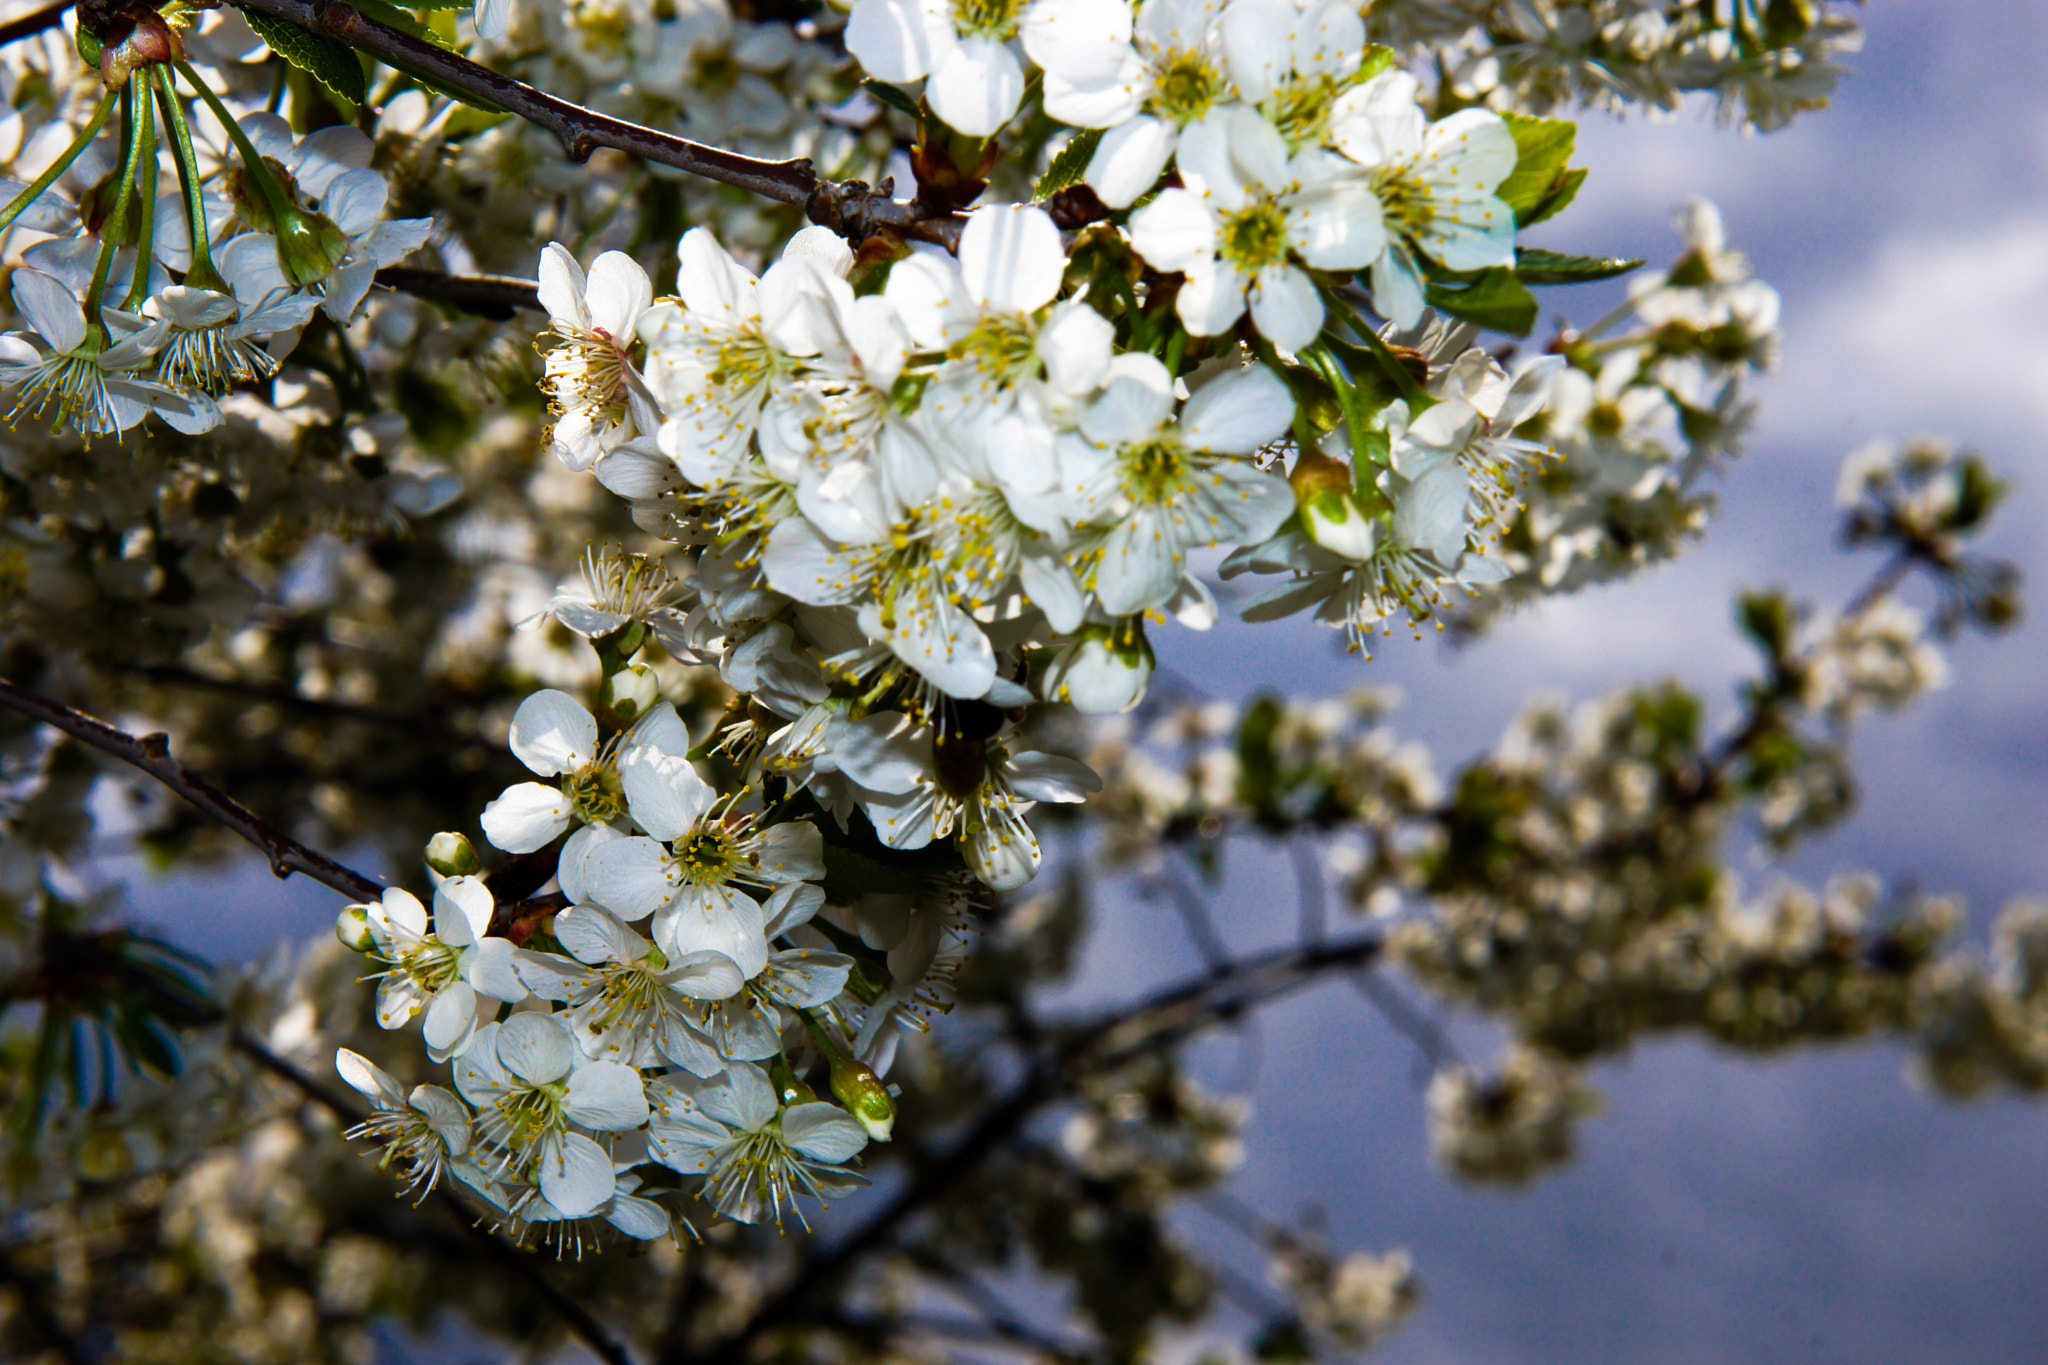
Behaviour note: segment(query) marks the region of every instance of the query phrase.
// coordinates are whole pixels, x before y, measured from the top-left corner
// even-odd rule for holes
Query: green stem
[[[175,69],[197,93],[223,125],[243,160],[251,180],[270,208],[274,217],[280,222],[295,211],[285,191],[225,105],[206,83],[199,78],[187,62],[175,62]]]
[[[151,67],[150,74],[173,145],[185,208],[192,261],[184,282],[193,287],[229,292],[226,283],[219,275],[210,255],[210,228],[204,203],[202,182],[193,141],[182,104],[177,97],[170,74],[161,67]]]
[[[71,165],[102,129],[116,107],[113,92],[109,91],[103,97],[92,117],[65,151],[40,175],[0,211],[0,229],[7,227],[36,199],[47,190]]]
[[[145,87],[135,100],[135,116],[139,126],[135,169],[138,218],[137,254],[129,289],[121,305],[123,311],[135,313],[148,296],[153,252],[153,233],[159,171],[154,119],[154,103]]]
[[[1327,304],[1349,327],[1395,385],[1409,405],[1411,420],[1438,401],[1429,395],[1392,353],[1373,328],[1366,324],[1351,308],[1335,295],[1326,295]]]
[[[84,302],[85,315],[89,328],[98,328],[104,295],[114,256],[127,229],[127,217],[134,200],[136,171],[151,124],[147,116],[147,101],[139,114],[134,108],[133,81],[122,89],[123,110],[128,140],[123,160],[116,174],[117,194],[113,210],[103,224],[101,250]]]

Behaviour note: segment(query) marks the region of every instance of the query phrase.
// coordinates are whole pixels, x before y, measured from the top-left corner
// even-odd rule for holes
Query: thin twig
[[[1327,937],[1327,899],[1320,858],[1314,835],[1303,830],[1283,842],[1296,877],[1299,903],[1301,940],[1305,943],[1320,943]]]
[[[1429,1074],[1464,1063],[1447,1031],[1440,1022],[1421,1011],[1389,983],[1367,966],[1350,975],[1355,989],[1396,1032],[1417,1047],[1419,1059]],[[1425,1085],[1430,1076],[1419,1071],[1417,1080]]]
[[[862,182],[821,180],[807,157],[776,162],[750,157],[665,133],[578,106],[366,16],[349,5],[327,0],[234,0],[244,10],[268,15],[347,43],[395,67],[415,71],[446,86],[483,99],[556,136],[570,159],[581,163],[600,147],[611,147],[647,161],[672,166],[782,203],[804,206],[810,219],[857,241],[880,229],[954,248],[964,220],[951,213],[934,214],[913,200],[899,200]]]
[[[72,8],[74,0],[60,0],[54,3],[15,19],[0,23],[0,45],[8,44],[44,31],[57,25],[65,12]]]
[[[298,871],[360,903],[379,899],[384,887],[284,834],[177,762],[170,754],[168,737],[160,732],[137,737],[65,705],[0,678],[0,705],[61,731],[152,776],[195,807],[224,824],[262,851],[279,879]]]
[[[537,282],[510,276],[454,273],[395,265],[378,270],[373,279],[380,285],[496,321],[509,321],[518,309],[539,309]]]

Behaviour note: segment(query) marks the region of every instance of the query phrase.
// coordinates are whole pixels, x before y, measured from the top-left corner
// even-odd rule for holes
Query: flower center
[[[1285,262],[1288,251],[1287,217],[1278,204],[1268,201],[1224,214],[1219,246],[1222,257],[1248,274],[1255,274]]]
[[[1415,236],[1424,230],[1436,216],[1433,195],[1408,165],[1382,169],[1373,176],[1371,186],[1379,200],[1388,229],[1396,235]]]
[[[573,813],[585,824],[608,824],[619,818],[625,811],[623,788],[613,763],[607,758],[602,757],[582,766],[565,784],[564,790],[570,801]]]
[[[460,953],[431,935],[413,945],[400,950],[391,963],[396,970],[413,980],[429,993],[437,993],[451,984],[457,975]]]
[[[1189,481],[1191,473],[1186,451],[1177,441],[1159,439],[1126,448],[1122,460],[1122,489],[1135,503],[1162,504],[1172,502]]]
[[[1170,53],[1158,66],[1153,92],[1147,101],[1148,112],[1183,125],[1201,119],[1227,92],[1227,84],[1219,70],[1199,51],[1181,50]]]
[[[688,836],[677,851],[677,860],[684,878],[694,885],[724,885],[746,860],[737,843],[725,829],[715,827],[700,829]]]
[[[758,332],[739,331],[718,342],[716,367],[705,377],[710,385],[745,390],[765,381],[779,368],[776,352]]]
[[[1016,35],[1024,0],[954,0],[954,18],[956,29],[962,37],[979,37],[1001,42],[1007,41]]]
[[[1286,140],[1291,150],[1322,142],[1327,131],[1331,111],[1338,97],[1349,85],[1326,73],[1293,76],[1275,90],[1261,106],[1261,110]]]
[[[999,386],[1008,387],[1037,373],[1039,368],[1033,329],[1026,321],[1015,317],[985,316],[967,334],[948,349],[949,358],[967,360]]]

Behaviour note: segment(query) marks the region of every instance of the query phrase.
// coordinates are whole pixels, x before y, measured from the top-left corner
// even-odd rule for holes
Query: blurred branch
[[[808,158],[769,161],[738,154],[585,109],[367,16],[347,4],[326,0],[234,0],[244,10],[268,15],[347,43],[399,69],[408,69],[496,106],[556,136],[572,161],[583,162],[599,147],[611,147],[647,161],[668,165],[787,204],[803,206],[811,220],[858,241],[880,227],[953,249],[964,221],[950,212],[934,213],[915,201],[898,200],[859,181],[821,181]]]
[[[280,880],[298,871],[359,902],[378,900],[383,886],[290,838],[171,758],[168,737],[160,732],[137,737],[71,708],[0,678],[0,705],[65,733],[152,776],[201,811],[221,822],[262,851]]]
[[[702,1352],[691,1351],[678,1339],[687,1322],[675,1322],[659,1359],[695,1365],[739,1359],[749,1344],[774,1330],[817,1322],[824,1310],[818,1301],[872,1251],[886,1244],[906,1221],[953,1191],[1020,1134],[1038,1111],[1066,1096],[1089,1075],[1109,1074],[1139,1057],[1169,1047],[1210,1026],[1235,1019],[1330,972],[1364,967],[1379,958],[1383,940],[1374,935],[1336,943],[1308,945],[1228,962],[1079,1028],[1045,1030],[1053,1041],[1029,1061],[1024,1079],[984,1111],[979,1122],[948,1150],[917,1161],[896,1198],[842,1240],[804,1259],[782,1289],[764,1301],[743,1325]]]
[[[377,271],[373,279],[379,285],[497,321],[509,321],[518,309],[540,309],[537,282],[510,276],[483,274],[462,274],[393,265]]]
[[[1395,1031],[1414,1045],[1428,1072],[1433,1073],[1451,1065],[1463,1066],[1462,1059],[1441,1023],[1419,1010],[1389,982],[1367,967],[1349,975],[1356,990]],[[1427,1075],[1421,1078],[1426,1085]]]
[[[74,0],[60,0],[35,11],[0,24],[0,45],[9,44],[57,26],[63,14],[72,7]]]

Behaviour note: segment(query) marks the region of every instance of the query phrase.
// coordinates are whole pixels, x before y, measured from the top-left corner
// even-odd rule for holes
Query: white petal
[[[1098,145],[1087,170],[1086,180],[1106,206],[1115,209],[1125,208],[1154,187],[1176,147],[1177,131],[1172,123],[1143,114],[1108,130]]]
[[[592,329],[602,331],[623,348],[635,339],[638,319],[652,301],[651,283],[643,268],[624,252],[608,251],[597,256],[589,273],[586,300]]]
[[[482,879],[475,876],[457,876],[443,881],[435,892],[434,919],[436,936],[446,945],[464,948],[482,938],[488,929],[494,909],[494,898]]]
[[[1132,245],[1149,265],[1164,273],[1186,271],[1216,259],[1220,227],[1215,213],[1198,194],[1183,188],[1168,188],[1132,217],[1128,226]]]
[[[1285,352],[1298,352],[1307,348],[1321,331],[1324,318],[1324,306],[1313,282],[1306,273],[1289,264],[1261,271],[1249,296],[1253,319],[1261,334]]]
[[[650,837],[665,841],[677,839],[701,820],[716,800],[716,792],[699,776],[689,760],[648,747],[628,749],[617,765],[632,818]]]
[[[543,249],[538,268],[538,300],[553,321],[566,323],[576,330],[585,331],[589,326],[589,316],[584,302],[585,278],[583,271],[568,251],[558,243],[551,242]]]
[[[575,1122],[596,1131],[613,1132],[636,1128],[647,1121],[650,1112],[639,1072],[633,1067],[611,1061],[591,1061],[577,1067],[571,1075],[563,1105],[564,1112]]]
[[[461,1052],[471,1041],[475,1026],[475,992],[466,982],[456,981],[439,991],[427,1008],[422,1027],[423,1038],[434,1061],[443,1061]]]
[[[552,1206],[567,1218],[579,1218],[593,1213],[612,1197],[615,1187],[614,1171],[610,1159],[594,1141],[579,1134],[560,1134],[543,1143],[538,1164],[541,1193]]]
[[[725,1000],[738,994],[746,982],[737,964],[724,954],[712,951],[700,951],[680,958],[660,977],[664,986],[692,999]]]
[[[1182,411],[1183,439],[1193,448],[1221,453],[1248,454],[1284,434],[1293,418],[1293,401],[1285,383],[1262,365],[1219,376],[1195,391]]]
[[[53,351],[60,353],[72,351],[85,340],[86,324],[78,296],[56,278],[39,270],[20,268],[13,274],[13,296],[16,307],[32,329],[48,343]]]
[[[1005,776],[1017,792],[1034,800],[1076,804],[1084,800],[1087,794],[1101,790],[1101,780],[1091,768],[1077,760],[1040,751],[1026,751],[1013,755],[1005,769]]]
[[[493,846],[510,853],[528,853],[542,848],[563,832],[571,822],[572,812],[568,799],[560,789],[529,781],[515,785],[487,804],[480,817],[480,825],[487,839]]]
[[[514,754],[533,771],[545,777],[577,771],[594,757],[598,739],[598,727],[590,712],[565,693],[551,688],[533,693],[522,702],[511,721],[509,744]]]
[[[926,85],[926,96],[933,112],[950,127],[971,137],[991,137],[1005,126],[1016,112],[1026,84],[1020,63],[1004,44],[987,38],[971,38],[960,42],[940,58]]]
[[[1067,260],[1057,227],[1043,210],[1025,204],[983,207],[970,215],[959,244],[960,273],[970,295],[994,312],[1030,313],[1051,302],[1060,288]]]
[[[586,898],[631,923],[671,904],[681,880],[662,845],[649,838],[634,837],[598,843],[586,855],[581,873]]]
[[[593,965],[608,963],[637,961],[646,955],[647,942],[608,912],[595,906],[575,905],[555,916],[552,929],[555,938],[580,962]]]
[[[679,960],[695,952],[712,951],[730,957],[748,979],[758,974],[768,959],[761,906],[738,888],[685,886],[678,891],[673,905],[665,910],[655,924],[656,940],[670,960]]]
[[[346,1048],[340,1048],[336,1054],[336,1070],[348,1084],[382,1108],[398,1110],[404,1107],[404,1093],[394,1078],[366,1058]]]
[[[813,1160],[836,1163],[848,1160],[868,1144],[866,1134],[857,1121],[833,1105],[818,1102],[794,1105],[782,1114],[784,1139],[791,1147]]]
[[[569,1072],[575,1053],[575,1047],[566,1028],[549,1015],[533,1012],[514,1013],[500,1026],[495,1042],[495,1056],[508,1073],[531,1085],[542,1085],[558,1080]]]
[[[807,821],[796,820],[773,825],[763,832],[762,845],[758,852],[759,863],[753,870],[753,875],[772,884],[813,881],[823,878],[825,871],[822,854],[822,837],[818,828]]]
[[[856,0],[844,31],[847,49],[873,78],[890,82],[914,81],[930,72],[951,33],[950,19],[942,0]]]

